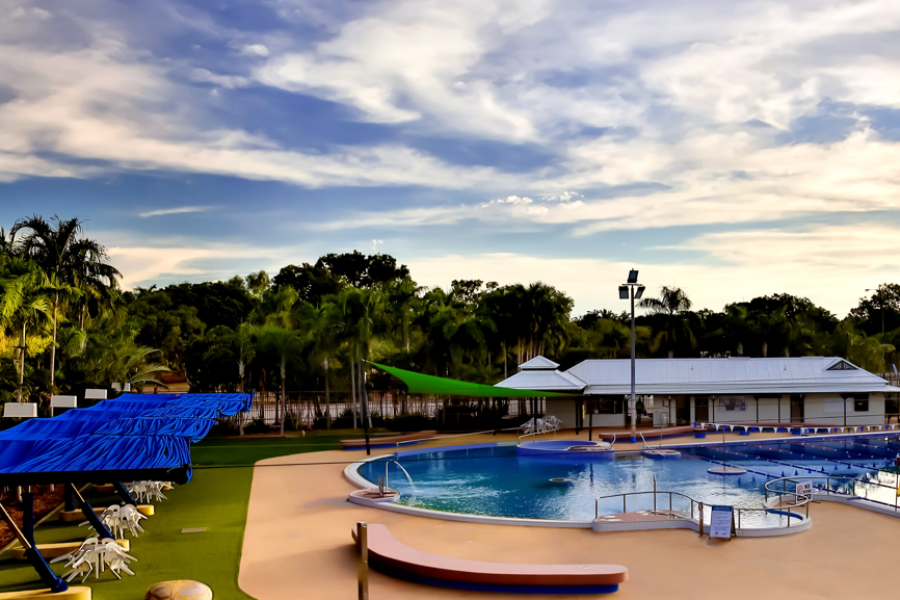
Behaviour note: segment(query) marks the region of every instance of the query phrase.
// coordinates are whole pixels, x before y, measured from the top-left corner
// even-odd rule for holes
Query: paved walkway
[[[812,505],[813,526],[809,531],[787,537],[712,541],[685,530],[596,533],[590,530],[475,524],[403,515],[347,503],[345,498],[354,488],[342,475],[346,461],[365,455],[359,452],[333,451],[269,459],[258,464],[254,474],[239,579],[241,589],[261,600],[293,600],[297,599],[348,600],[356,599],[356,574],[350,530],[358,520],[387,524],[399,540],[421,550],[460,558],[511,563],[613,563],[628,566],[630,578],[612,598],[673,600],[788,598],[797,599],[875,599],[896,597],[896,545],[900,532],[900,520],[847,506],[825,503]],[[371,600],[470,599],[510,600],[519,596],[450,590],[397,580],[372,571],[370,581]],[[487,435],[485,439],[455,438],[460,444],[503,439]],[[309,462],[332,463],[313,466],[288,466]],[[748,437],[731,436],[727,438],[748,441]],[[573,600],[589,596],[564,596]]]

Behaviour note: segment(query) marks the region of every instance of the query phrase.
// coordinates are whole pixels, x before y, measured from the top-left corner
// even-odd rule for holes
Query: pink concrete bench
[[[434,430],[427,430],[408,434],[384,437],[372,437],[369,441],[370,447],[377,448],[394,447],[399,443],[420,440],[432,439],[438,432]],[[365,439],[350,439],[339,441],[345,450],[355,450],[364,449],[366,445]]]
[[[511,564],[477,561],[442,556],[414,549],[398,541],[384,524],[367,524],[367,545],[370,564],[390,575],[423,583],[470,590],[521,593],[610,593],[618,590],[618,585],[627,579],[628,569],[620,565],[548,564]],[[353,531],[354,540],[357,534]]]

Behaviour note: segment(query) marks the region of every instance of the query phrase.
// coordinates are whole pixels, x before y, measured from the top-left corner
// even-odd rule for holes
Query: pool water
[[[535,456],[517,454],[516,447],[507,445],[399,453],[397,457],[383,457],[359,466],[359,473],[374,484],[384,475],[387,462],[388,485],[399,492],[399,502],[410,506],[477,515],[589,522],[595,515],[595,498],[617,494],[652,491],[655,483],[659,492],[678,492],[703,503],[761,509],[765,495],[764,484],[772,478],[797,475],[846,475],[844,491],[893,506],[896,496],[897,474],[893,456],[900,453],[900,440],[895,436],[848,441],[816,440],[776,443],[754,442],[681,448],[681,459],[655,460],[636,454],[617,453],[614,459],[585,455]],[[768,527],[786,524],[787,517],[779,512],[744,513],[744,527]],[[749,469],[746,475],[725,477],[708,474],[707,468],[724,463]],[[628,497],[628,511],[653,508],[653,494]],[[622,497],[599,500],[599,515],[622,512]],[[672,509],[690,512],[690,502],[674,495]],[[668,495],[658,494],[658,508],[669,508]],[[568,478],[572,484],[561,485],[550,482],[552,478]]]

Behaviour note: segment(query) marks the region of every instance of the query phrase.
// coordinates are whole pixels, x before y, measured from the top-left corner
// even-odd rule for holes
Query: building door
[[[791,415],[791,423],[801,423],[805,422],[804,409],[804,395],[790,395]]]
[[[690,424],[690,405],[689,398],[684,395],[677,395],[674,400],[675,404],[675,421],[677,425]]]
[[[695,397],[695,422],[709,422],[709,398],[704,396]]]

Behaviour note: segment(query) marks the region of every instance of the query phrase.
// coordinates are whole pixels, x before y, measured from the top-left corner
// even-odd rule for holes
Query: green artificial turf
[[[153,583],[174,579],[192,579],[209,584],[217,599],[248,600],[252,598],[239,589],[237,581],[253,469],[247,466],[265,458],[338,448],[337,440],[345,435],[310,435],[304,438],[222,438],[205,440],[192,448],[192,462],[196,465],[191,482],[166,493],[169,499],[156,505],[156,515],[141,523],[147,531],[132,541],[132,553],[139,561],[131,564],[136,576],[124,575],[121,582],[108,572],[98,580],[91,578],[85,583],[92,587],[94,600],[110,600],[141,599]],[[40,584],[36,573],[27,562],[4,560],[0,563],[0,592],[33,589]],[[38,544],[84,539],[93,530],[73,524],[61,523],[52,518],[35,530]],[[101,506],[117,499],[88,497],[93,506]],[[182,534],[181,529],[205,527],[207,532]],[[231,468],[202,469],[203,466],[235,466]],[[61,563],[53,567],[58,574],[65,572]]]

